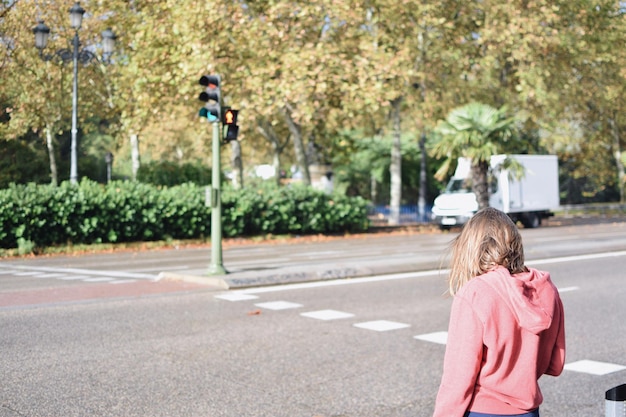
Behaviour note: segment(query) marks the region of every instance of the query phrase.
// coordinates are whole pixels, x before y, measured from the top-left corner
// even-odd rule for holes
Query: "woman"
[[[451,312],[443,374],[435,406],[434,417],[539,416],[539,407],[543,399],[537,380],[544,374],[558,376],[563,370],[565,355],[564,313],[559,294],[548,273],[525,267],[522,239],[516,226],[506,214],[493,208],[487,208],[478,212],[470,219],[452,245],[451,269],[448,281],[450,294],[454,296]]]

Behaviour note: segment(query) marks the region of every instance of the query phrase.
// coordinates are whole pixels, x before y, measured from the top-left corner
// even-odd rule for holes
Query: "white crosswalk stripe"
[[[372,321],[354,324],[353,326],[364,329],[376,331],[381,332],[411,327],[407,324],[384,320],[376,320]]]
[[[228,293],[215,296],[215,298],[231,301],[239,301],[256,299],[260,298],[258,296],[246,294],[235,292],[231,293]]]
[[[418,335],[414,336],[415,339],[445,345],[447,342],[447,335],[448,335],[446,331],[438,331],[440,332],[435,332],[426,334]]]
[[[603,375],[626,370],[626,366],[622,365],[585,359],[574,362],[565,365],[565,370],[574,372],[585,373],[593,375]],[[358,328],[380,332],[410,328],[410,324],[384,320],[373,320],[373,321],[353,323],[352,326]],[[300,313],[300,316],[325,321],[354,318],[355,314],[338,310],[327,309]],[[213,296],[217,299],[233,302],[246,301],[259,299],[259,296],[250,293],[262,294],[266,292],[262,289],[227,292]],[[447,331],[436,331],[413,336],[416,341],[446,345],[448,335]],[[282,300],[258,303],[254,306],[271,310],[287,310],[305,307],[301,304]],[[558,290],[563,293],[580,290],[580,287],[565,287]]]
[[[255,306],[271,310],[281,310],[297,308],[302,307],[302,305],[297,303],[293,303],[285,301],[276,301],[272,302],[268,302],[255,304]]]
[[[619,365],[610,363],[601,362],[590,360],[581,360],[579,361],[573,362],[565,365],[565,370],[584,373],[601,376],[620,371],[626,370],[626,366]]]
[[[302,316],[326,321],[354,317],[354,314],[344,312],[335,310],[319,310],[321,311],[316,311],[304,313],[299,314]]]

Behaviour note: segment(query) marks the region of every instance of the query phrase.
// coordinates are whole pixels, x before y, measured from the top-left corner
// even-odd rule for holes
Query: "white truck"
[[[489,205],[508,214],[514,222],[520,221],[527,228],[539,227],[542,219],[553,215],[552,210],[559,208],[559,194],[558,161],[556,155],[495,155],[491,157],[489,181],[490,197]],[[446,228],[464,224],[479,209],[475,196],[470,187],[470,160],[466,158],[459,158],[457,167],[444,192],[435,199],[432,211],[432,220],[441,227]],[[502,163],[508,157],[514,159],[524,167],[523,177],[519,180],[513,179],[508,170],[502,167]]]

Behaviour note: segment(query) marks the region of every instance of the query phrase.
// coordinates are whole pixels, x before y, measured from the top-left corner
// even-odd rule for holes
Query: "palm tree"
[[[460,157],[471,159],[471,176],[472,190],[476,196],[479,210],[489,206],[488,174],[491,156],[498,154],[506,153],[516,148],[516,143],[513,125],[516,119],[507,117],[505,107],[498,109],[485,104],[474,102],[452,110],[445,120],[440,121],[436,129],[436,134],[430,149],[436,158],[447,158],[436,174],[437,179],[442,179],[449,170],[451,164]]]

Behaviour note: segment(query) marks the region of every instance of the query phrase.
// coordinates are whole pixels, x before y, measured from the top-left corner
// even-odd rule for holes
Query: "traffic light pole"
[[[228,273],[223,266],[222,255],[222,244],[221,195],[220,166],[221,168],[220,153],[220,123],[218,119],[217,121],[212,122],[213,129],[212,148],[213,155],[212,160],[211,203],[211,261],[208,273],[210,275],[223,275]]]

